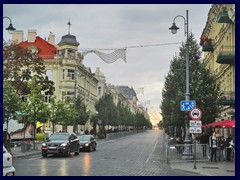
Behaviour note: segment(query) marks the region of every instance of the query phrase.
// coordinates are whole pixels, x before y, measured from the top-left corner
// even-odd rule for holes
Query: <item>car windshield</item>
[[[69,135],[67,134],[55,134],[51,135],[52,136],[48,139],[51,140],[68,140],[69,139]]]
[[[82,141],[89,141],[90,140],[90,136],[78,136],[79,140]]]

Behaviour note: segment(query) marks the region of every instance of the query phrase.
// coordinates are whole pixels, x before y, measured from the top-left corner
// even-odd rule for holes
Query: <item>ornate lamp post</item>
[[[188,10],[186,10],[186,19],[184,16],[180,15],[179,15],[174,18],[172,26],[169,28],[173,34],[176,34],[179,28],[177,27],[175,22],[176,18],[180,17],[184,19],[184,33],[186,37],[186,44],[185,42],[186,48],[186,87],[185,100],[188,101],[190,100],[189,83],[189,50],[188,33]],[[189,131],[189,118],[188,111],[185,111],[185,132],[184,147],[184,151],[182,157],[184,159],[192,159],[192,152],[190,148],[190,143],[191,143]]]
[[[9,19],[10,23],[8,27],[5,29],[11,32],[12,31],[16,30],[17,29],[13,27],[11,19],[9,17],[6,16],[2,18],[4,19],[6,19],[4,18]]]

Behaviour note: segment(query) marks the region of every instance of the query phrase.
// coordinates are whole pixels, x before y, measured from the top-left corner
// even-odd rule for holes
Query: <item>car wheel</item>
[[[76,150],[75,155],[79,155],[79,151],[77,151]]]
[[[93,148],[91,144],[89,147],[89,152],[93,151]]]
[[[42,157],[47,157],[47,153],[42,153]]]
[[[94,151],[96,151],[97,144],[96,146],[95,144]]]
[[[69,146],[65,155],[67,157],[71,156],[70,155],[70,149]]]

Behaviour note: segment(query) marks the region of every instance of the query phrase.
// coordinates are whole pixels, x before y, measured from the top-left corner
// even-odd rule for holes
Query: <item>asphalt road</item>
[[[70,157],[61,157],[49,155],[47,158],[42,158],[40,154],[23,158],[14,159],[14,166],[16,170],[16,176],[194,176],[199,174],[178,170],[174,170],[165,162],[165,138],[163,132],[160,130],[148,130],[148,131],[139,133],[114,140],[109,140],[98,142],[97,150],[92,152],[82,152],[78,155],[73,155]]]

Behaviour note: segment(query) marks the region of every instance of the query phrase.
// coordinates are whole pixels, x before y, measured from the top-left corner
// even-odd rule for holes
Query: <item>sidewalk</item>
[[[196,162],[196,169],[194,169],[194,162],[178,163],[173,163],[169,165],[174,169],[182,170],[185,171],[198,173],[204,176],[235,176],[235,162],[230,161],[228,162]]]
[[[36,144],[36,148],[34,150],[32,146],[31,149],[25,152],[23,152],[21,146],[11,147],[11,150],[14,158],[18,158],[27,156],[37,154],[41,154],[41,149],[42,143],[40,142]]]

